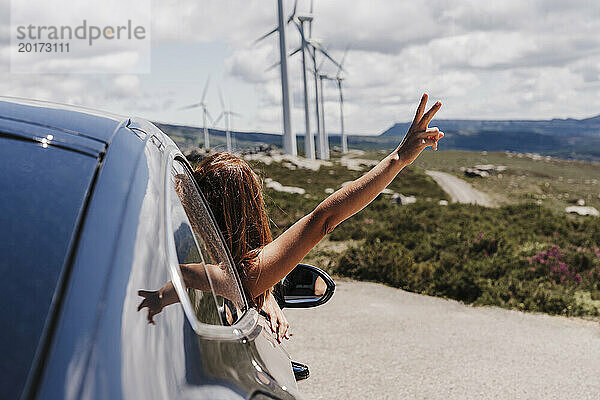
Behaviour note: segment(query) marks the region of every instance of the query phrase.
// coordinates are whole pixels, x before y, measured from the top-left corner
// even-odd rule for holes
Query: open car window
[[[175,195],[171,195],[171,220],[178,261],[188,296],[199,323],[231,325],[238,320],[247,307],[235,270],[215,223],[189,171],[181,161],[175,160],[171,173],[171,185]]]

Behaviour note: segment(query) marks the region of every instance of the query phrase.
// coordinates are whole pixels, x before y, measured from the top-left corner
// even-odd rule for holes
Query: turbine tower
[[[344,96],[342,92],[342,81],[344,80],[343,69],[344,61],[346,61],[346,56],[348,53],[348,46],[346,46],[346,50],[344,50],[344,54],[341,61],[336,74],[335,77],[325,76],[322,78],[325,79],[336,81],[340,97],[340,129],[342,148],[342,153],[348,153],[348,138],[344,129]],[[325,116],[323,116],[323,126],[325,126]],[[321,87],[321,93],[323,90]]]
[[[320,100],[322,103],[322,96],[319,95],[319,88],[320,72],[323,61],[318,68],[317,65],[317,52],[321,53],[324,56],[340,69],[344,69],[338,62],[333,59],[319,41],[312,38],[309,42],[312,49],[313,65],[314,69],[313,69],[315,84],[315,99],[317,120],[318,122],[317,127],[319,138],[318,142],[319,152],[319,158],[327,160],[329,157],[329,145],[327,136],[324,129],[324,116],[322,116],[323,110],[322,112],[323,106],[319,107]],[[322,90],[322,79],[320,89]]]
[[[219,91],[219,96],[222,108],[222,112],[217,118],[214,123],[215,127],[221,119],[221,118],[225,117],[226,140],[227,152],[232,154],[233,147],[232,149],[231,130],[231,116],[241,116],[241,114],[231,111],[231,107],[226,107],[221,91]]]
[[[292,130],[291,125],[290,99],[289,90],[289,84],[287,66],[287,47],[285,33],[286,24],[284,20],[283,0],[277,0],[278,6],[278,26],[255,41],[255,43],[261,41],[275,32],[279,32],[280,67],[282,94],[283,124],[283,148],[285,153],[293,155],[297,155],[297,150],[296,137]],[[288,19],[288,23],[292,19],[296,12],[297,0],[296,0],[292,14]]]
[[[321,122],[321,130],[323,133],[323,138],[325,159],[329,159],[329,138],[325,126],[325,120],[324,99],[324,95],[323,80],[330,80],[335,79],[325,74],[319,72],[320,94],[320,100]]]
[[[295,15],[295,10],[291,20],[292,20],[296,26],[301,36],[301,47],[291,54],[294,54],[301,50],[302,54],[302,64],[303,84],[304,98],[305,120],[305,156],[310,159],[315,159],[315,150],[314,139],[310,125],[310,116],[308,100],[308,87],[306,67],[306,51],[309,50],[308,46],[308,42],[304,33],[305,29],[305,23],[312,21],[312,15]]]
[[[344,80],[342,68],[344,62],[348,51],[348,46],[345,51],[341,61],[335,79],[336,79],[339,92],[340,110],[341,137],[342,151],[343,153],[347,153],[348,151],[347,137],[345,133],[344,120],[343,105],[344,101],[343,100],[342,81]]]
[[[207,108],[205,100],[210,79],[211,78],[207,78],[203,91],[201,99],[199,103],[192,104],[181,108],[181,110],[187,109],[191,109],[201,107],[203,112],[203,122],[204,144],[204,149],[209,149],[210,148],[208,128],[207,123],[207,119],[213,120]]]

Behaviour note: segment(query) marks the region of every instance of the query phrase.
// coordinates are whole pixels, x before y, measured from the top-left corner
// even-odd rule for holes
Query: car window
[[[66,266],[75,231],[97,164],[96,158],[44,144],[4,138],[0,135],[0,263],[0,275],[3,279],[0,321],[0,377],[0,398],[19,398],[35,355],[62,271]]]
[[[171,176],[171,184],[176,196],[171,196],[171,219],[178,260],[188,295],[198,321],[204,323],[231,325],[236,322],[246,308],[246,304],[239,285],[239,281],[215,223],[187,168],[179,161],[175,159]]]

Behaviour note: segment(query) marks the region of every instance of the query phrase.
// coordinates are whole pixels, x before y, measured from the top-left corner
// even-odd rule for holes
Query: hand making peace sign
[[[413,121],[407,133],[399,146],[398,151],[399,156],[408,164],[412,163],[426,147],[431,146],[437,151],[437,142],[445,135],[437,127],[429,128],[428,125],[436,113],[441,107],[441,102],[436,102],[426,113],[424,113],[428,98],[428,94],[423,94],[422,98]]]

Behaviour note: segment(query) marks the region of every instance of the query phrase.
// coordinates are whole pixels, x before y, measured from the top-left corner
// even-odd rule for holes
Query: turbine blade
[[[275,68],[281,64],[280,62],[277,62],[272,64],[263,72],[268,72]]]
[[[219,88],[219,97],[223,112],[224,111],[226,110],[225,103],[223,99],[223,96],[221,88]]]
[[[198,107],[202,105],[202,102],[198,103],[196,103],[179,108],[179,110],[191,109],[194,108]]]
[[[204,109],[206,114],[209,121],[212,125],[215,125],[214,118],[213,120],[212,116],[208,110],[208,109],[204,108],[206,109]]]
[[[305,35],[304,34],[302,25],[300,24],[295,20],[293,21],[297,28],[300,34],[302,40],[305,41],[306,41]]]
[[[294,18],[296,13],[298,0],[295,0],[294,5],[292,12],[289,17],[288,20],[288,24]]]
[[[319,47],[315,48],[324,55],[341,70],[345,71],[343,67],[329,55],[327,51],[320,45],[317,46]]]
[[[224,112],[223,111],[213,123],[213,127],[215,127],[222,118],[224,116]]]
[[[208,76],[206,81],[205,84],[202,95],[201,99],[201,103],[204,103],[206,97],[207,91],[209,84],[210,80],[210,76]]]
[[[350,47],[350,44],[348,44],[345,49],[343,55],[342,60],[341,58],[340,66],[343,66],[346,59],[347,54]]]
[[[270,31],[260,37],[253,42],[253,44],[256,44],[261,41],[268,37],[274,33],[278,31],[278,27],[275,27]]]
[[[292,57],[293,56],[302,50],[302,47],[300,47],[298,48],[289,54],[288,57]]]
[[[320,71],[322,69],[323,65],[326,60],[325,59],[321,59],[323,60],[319,63],[318,69],[317,67],[317,71]]]
[[[282,63],[280,61],[270,65],[269,67],[265,69],[265,72],[268,72],[277,67]],[[292,57],[293,56],[302,50],[301,46],[300,48],[298,48],[289,54],[288,53],[288,57]]]
[[[309,37],[312,37],[312,21],[313,20],[309,21]],[[310,13],[312,16],[314,9],[314,7],[313,0],[311,0],[310,3]]]

